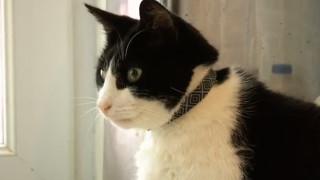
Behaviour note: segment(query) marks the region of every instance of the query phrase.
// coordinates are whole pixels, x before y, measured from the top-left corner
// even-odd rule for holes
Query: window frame
[[[3,21],[4,21],[2,29],[4,33],[3,34],[4,44],[3,42],[4,53],[4,57],[3,55],[4,60],[5,70],[4,76],[5,85],[4,94],[5,98],[4,115],[4,144],[0,146],[0,156],[11,156],[16,154],[15,141],[15,130],[14,101],[15,103],[14,96],[15,89],[14,86],[14,73],[13,42],[14,44],[13,37],[13,22],[12,1],[7,1],[3,0],[1,5],[3,8]]]
[[[6,125],[6,146],[0,149],[0,179],[19,179],[32,180],[39,179],[84,180],[91,179],[102,180],[103,153],[101,139],[103,131],[88,131],[88,127],[92,126],[92,121],[85,120],[82,116],[87,109],[76,104],[75,99],[86,96],[95,97],[96,91],[94,77],[97,39],[95,25],[97,24],[85,8],[83,2],[70,0],[47,1],[37,0],[33,2],[14,0],[3,0],[5,13],[5,33],[6,78],[7,86],[5,90],[7,94]],[[102,0],[87,0],[85,2],[93,5]],[[61,85],[57,94],[53,93],[57,85]],[[39,66],[55,62],[46,68]],[[48,88],[51,94],[46,91],[42,91],[42,87]],[[46,45],[42,44],[42,40],[46,40]],[[52,48],[59,53],[53,53]],[[47,105],[51,105],[48,111]],[[55,103],[50,104],[51,100]]]

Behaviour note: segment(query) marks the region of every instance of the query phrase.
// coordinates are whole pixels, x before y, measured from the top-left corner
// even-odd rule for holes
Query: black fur
[[[304,179],[313,180],[320,179],[320,108],[314,104],[296,99],[268,90],[264,85],[253,77],[242,70],[238,68],[238,72],[243,81],[241,95],[239,123],[238,128],[234,131],[233,142],[236,147],[240,148],[239,155],[244,159],[246,164],[243,164],[243,169],[246,173],[248,179],[278,179]]]
[[[98,62],[96,82],[99,88],[103,85],[103,79],[100,75],[101,70],[106,71],[112,59],[112,73],[117,77],[117,89],[128,87],[134,90],[136,97],[161,100],[169,110],[177,104],[187,89],[195,67],[200,65],[209,66],[216,62],[218,53],[201,35],[197,30],[177,16],[169,12],[154,0],[145,0],[141,2],[140,11],[141,21],[134,20],[128,17],[111,14],[90,6],[86,5],[91,13],[102,23],[108,34],[107,45]],[[272,180],[279,179],[304,179],[313,180],[320,179],[320,108],[314,104],[305,102],[270,91],[260,82],[239,68],[237,72],[242,79],[241,96],[240,100],[239,115],[237,119],[238,125],[233,134],[232,139],[233,145],[239,149],[238,154],[243,161],[242,169],[246,175],[244,179]],[[127,79],[127,72],[130,67],[142,68],[142,77],[136,83],[130,83]],[[231,69],[227,68],[217,72],[217,79],[220,84],[226,81],[229,77]]]
[[[225,68],[223,69],[222,69],[216,72],[217,74],[217,84],[221,84],[226,80],[227,80],[230,74],[230,70],[229,68]]]
[[[181,99],[187,88],[193,74],[193,69],[201,64],[205,66],[212,65],[217,59],[218,53],[200,34],[197,30],[177,16],[169,12],[158,3],[152,0],[144,0],[140,6],[140,12],[141,20],[137,21],[125,16],[119,16],[105,12],[89,5],[86,5],[89,10],[104,26],[108,34],[107,45],[99,60],[96,76],[96,81],[99,88],[103,85],[103,80],[99,72],[108,68],[112,59],[116,62],[112,64],[112,71],[117,79],[117,88],[121,89],[128,87],[132,89],[137,97],[149,99],[158,99],[165,103],[166,107],[170,109],[176,106]],[[130,67],[142,68],[142,76],[136,83],[130,83],[127,79],[127,73]]]

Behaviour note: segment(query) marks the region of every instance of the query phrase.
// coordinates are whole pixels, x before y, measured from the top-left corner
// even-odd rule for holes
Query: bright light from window
[[[124,14],[129,16],[135,19],[139,19],[140,18],[139,15],[139,6],[141,2],[141,0],[127,0],[127,2],[125,2],[121,3],[120,8],[120,14]]]
[[[4,29],[4,25],[3,27],[4,21],[4,14],[3,1],[1,0],[0,7],[0,146],[3,145],[4,145],[5,141],[4,137],[5,129],[4,121],[5,121],[5,97],[5,87],[6,89],[5,82],[5,71],[4,52]]]
[[[122,0],[120,4],[120,14],[123,14],[135,19],[140,19],[139,11],[139,7],[142,0]],[[158,0],[157,0],[158,2],[160,1]]]

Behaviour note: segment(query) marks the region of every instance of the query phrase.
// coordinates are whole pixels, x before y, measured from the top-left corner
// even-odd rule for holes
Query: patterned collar
[[[215,71],[211,69],[210,69],[207,74],[202,80],[197,88],[196,88],[188,95],[184,97],[180,106],[179,110],[175,112],[172,119],[170,120],[171,122],[177,119],[185,114],[191,109],[198,104],[201,100],[205,98],[205,97],[214,85],[217,84],[216,76],[217,76]]]

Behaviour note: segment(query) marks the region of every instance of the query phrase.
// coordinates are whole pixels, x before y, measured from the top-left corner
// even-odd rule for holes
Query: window
[[[0,155],[14,155],[14,137],[13,106],[13,78],[12,73],[13,75],[12,66],[13,68],[12,57],[12,33],[11,14],[10,16],[11,10],[11,3],[8,1],[0,0]]]
[[[0,180],[7,180],[38,180],[42,179],[65,180],[94,180],[94,168],[85,165],[93,166],[93,162],[91,146],[84,143],[87,139],[92,141],[86,133],[79,138],[82,131],[84,121],[79,124],[74,117],[77,113],[73,107],[72,99],[77,89],[87,88],[88,83],[81,86],[74,79],[74,72],[84,66],[78,60],[82,58],[87,60],[92,53],[91,47],[95,47],[93,28],[83,31],[88,25],[89,18],[83,18],[86,12],[83,6],[83,2],[71,0],[53,1],[34,0],[30,1],[12,0],[0,0],[2,9],[3,29],[4,38],[0,43],[4,44],[4,49],[5,72],[1,72],[5,77],[0,76],[5,80],[5,101],[4,146],[0,147]],[[88,72],[82,71],[85,75],[89,76]],[[81,167],[87,167],[83,171]],[[88,153],[89,158],[85,157]]]
[[[3,5],[3,1],[1,1],[0,4],[0,147],[5,145],[5,135],[4,137],[5,131],[5,88],[6,88],[5,83],[5,70],[4,51],[4,35],[3,31],[4,27],[3,28],[4,20],[4,16],[3,9],[4,11]]]
[[[125,14],[131,17],[136,19],[140,19],[139,16],[139,6],[141,2],[141,0],[132,1],[128,0],[127,2],[120,5],[120,14]]]

